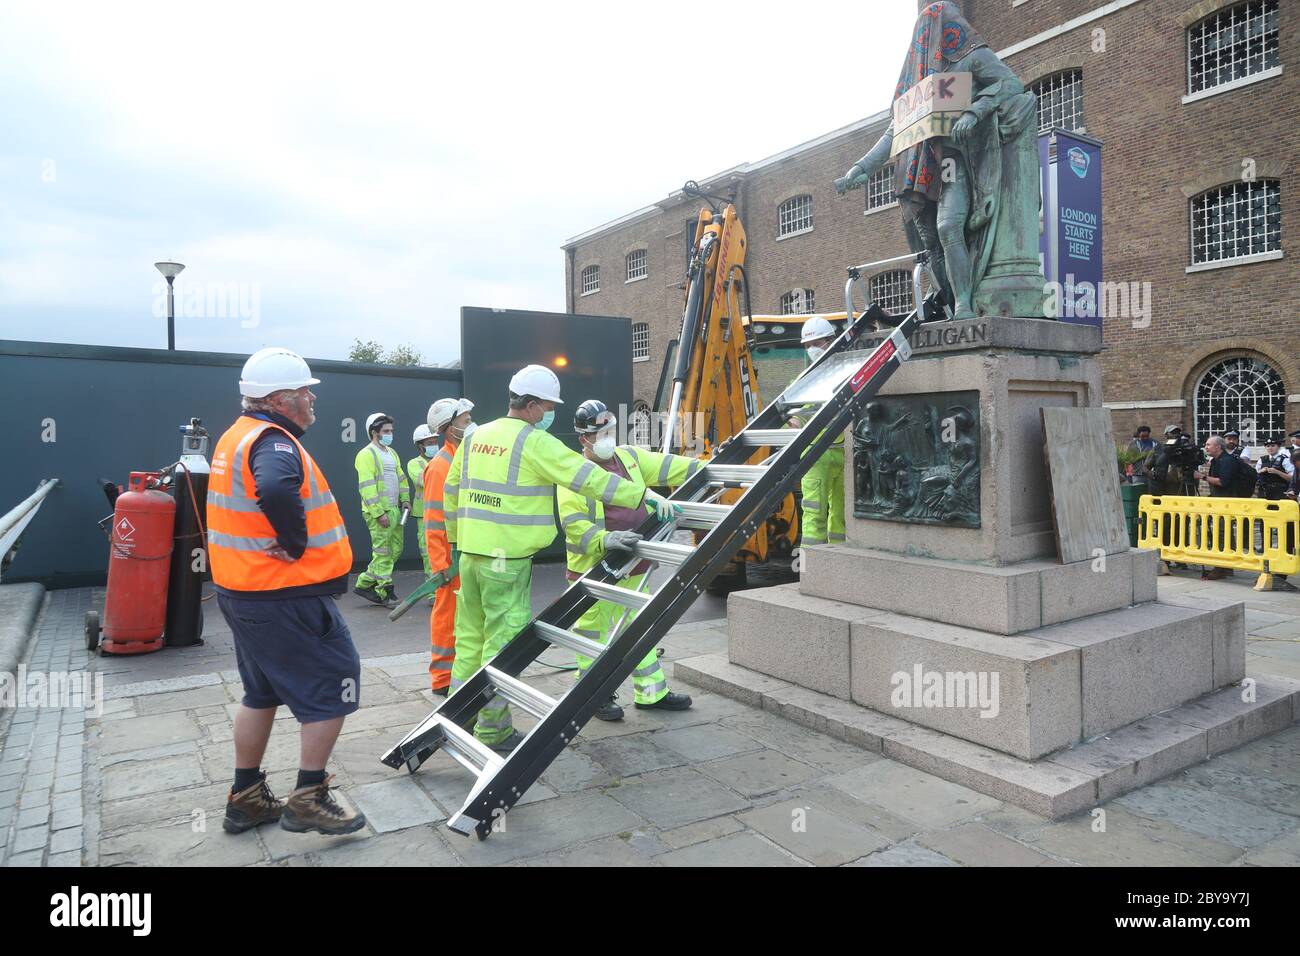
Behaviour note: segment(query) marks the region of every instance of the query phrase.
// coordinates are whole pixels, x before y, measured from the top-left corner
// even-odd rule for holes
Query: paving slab
[[[235,836],[226,833],[218,826],[208,826],[204,832],[195,832],[189,823],[148,828],[107,838],[101,841],[99,849],[100,866],[140,865],[157,866],[244,866],[266,859],[266,855],[255,833],[251,831]]]
[[[339,839],[318,849],[308,848],[304,859],[312,865],[333,867],[344,866],[369,867],[452,867],[461,865],[459,858],[452,852],[434,827],[417,827],[403,831],[356,839]]]
[[[800,784],[823,774],[817,769],[777,751],[762,749],[698,765],[697,769],[748,798],[756,797]]]
[[[541,776],[541,782],[556,791],[567,793],[605,786],[613,782],[613,776],[604,768],[574,746],[570,746],[561,751]]]
[[[105,754],[143,750],[175,743],[200,739],[203,735],[198,725],[185,714],[174,714],[165,719],[153,717],[135,717],[105,722],[100,725],[99,751]]]
[[[103,773],[103,794],[105,800],[110,801],[190,787],[206,782],[198,757],[194,755],[183,755],[143,762],[132,762],[110,767]]]
[[[1222,794],[1165,783],[1153,785],[1120,797],[1116,802],[1131,812],[1155,819],[1165,820],[1179,827],[1237,847],[1252,848],[1300,827],[1300,818],[1284,815]]]
[[[665,866],[682,867],[794,867],[809,864],[793,858],[754,834],[743,832],[734,834],[709,842],[696,844],[679,850],[675,850],[658,857],[658,862]]]
[[[972,790],[891,761],[880,761],[867,767],[827,778],[826,783],[839,789],[858,799],[874,804],[925,829],[943,827],[999,807],[999,802]]]
[[[1293,831],[1250,849],[1242,861],[1247,865],[1284,867],[1293,868],[1300,867],[1300,831]]]
[[[1048,854],[1084,865],[1099,866],[1137,866],[1198,867],[1227,865],[1243,857],[1243,850],[1227,842],[1210,838],[1175,825],[1169,821],[1153,819],[1136,814],[1119,805],[1125,798],[1098,809],[1105,815],[1081,814],[1067,821],[1050,823],[1038,831],[1020,837],[1024,842]]]
[[[1167,782],[1196,790],[1207,790],[1287,815],[1300,816],[1300,787],[1274,780],[1219,761],[1213,761],[1200,764],[1172,778]]]
[[[653,737],[655,744],[683,756],[688,762],[695,763],[731,756],[760,748],[761,744],[754,737],[730,729],[723,723],[659,731]]]
[[[539,804],[518,806],[499,821],[505,828],[483,841],[471,837],[455,845],[456,853],[469,865],[493,865],[527,858],[559,850],[573,843],[575,839],[593,839],[645,826],[643,820],[618,802],[602,794],[588,791],[577,794],[560,796]]]
[[[820,804],[793,799],[741,813],[737,819],[803,860],[822,866],[838,866],[890,845],[890,838],[879,832],[846,819]]]
[[[635,776],[645,773],[683,765],[687,760],[681,754],[657,745],[657,734],[639,733],[600,740],[588,741],[578,740],[577,749],[618,778]]]
[[[721,816],[695,823],[658,832],[658,841],[671,849],[676,849],[720,838],[745,829],[734,816]]]
[[[537,867],[609,867],[658,866],[656,859],[657,854],[644,852],[638,849],[633,833],[626,832],[606,837],[574,848],[530,858],[519,862],[520,866]]]
[[[858,746],[841,741],[824,733],[813,732],[790,720],[768,712],[752,712],[723,719],[713,732],[723,732],[728,727],[770,749],[777,750],[827,772],[842,772],[854,766],[862,766],[879,759],[877,755]]]
[[[924,832],[915,838],[917,842],[965,866],[1006,867],[1032,867],[1051,863],[1050,858],[1011,839],[979,823],[969,822],[948,829]]]
[[[198,688],[150,695],[137,698],[135,704],[136,713],[142,716],[155,715],[188,710],[198,707],[229,704],[232,699],[222,683]]]
[[[347,795],[361,812],[365,814],[368,823],[377,833],[384,833],[420,825],[433,823],[445,818],[439,807],[421,786],[407,775],[393,779],[351,788]]]
[[[669,829],[750,808],[751,802],[692,768],[676,768],[643,775],[603,791],[611,798],[661,829]]]
[[[873,867],[952,867],[960,865],[937,852],[910,842],[901,843],[848,864],[852,866]]]

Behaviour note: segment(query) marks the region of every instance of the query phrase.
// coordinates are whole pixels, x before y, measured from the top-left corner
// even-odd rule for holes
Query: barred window
[[[646,402],[638,400],[634,404],[628,418],[628,442],[639,447],[650,448],[652,433],[650,408]]]
[[[813,226],[812,211],[812,195],[803,195],[791,198],[780,205],[778,211],[778,237],[783,237],[811,230]]]
[[[815,304],[814,289],[794,289],[782,295],[780,302],[780,315],[809,314],[815,312]]]
[[[1195,93],[1223,85],[1279,66],[1278,0],[1252,0],[1219,11],[1188,29],[1188,93]]]
[[[1242,445],[1259,444],[1267,436],[1285,431],[1286,392],[1279,374],[1273,367],[1260,359],[1243,356],[1226,359],[1207,369],[1196,386],[1194,413],[1197,442],[1202,443],[1211,435],[1234,429],[1241,431]]]
[[[1038,98],[1038,129],[1041,134],[1053,127],[1069,130],[1080,130],[1084,128],[1082,71],[1078,68],[1053,74],[1031,84],[1031,90]]]
[[[599,265],[592,265],[584,268],[581,273],[581,286],[582,294],[585,295],[599,291]]]
[[[1191,200],[1191,230],[1192,260],[1193,264],[1233,259],[1279,250],[1281,233],[1280,181],[1262,179],[1251,182],[1236,182],[1211,189]]]
[[[894,164],[889,164],[873,174],[868,181],[866,193],[866,207],[867,211],[884,207],[895,202],[896,198],[894,191]]]
[[[626,254],[626,282],[647,277],[647,249],[638,249]]]
[[[649,361],[649,328],[648,323],[633,323],[632,328],[633,361]]]
[[[913,309],[912,274],[906,270],[894,270],[876,275],[870,279],[870,292],[871,300],[878,304],[884,311],[892,315],[908,315]]]

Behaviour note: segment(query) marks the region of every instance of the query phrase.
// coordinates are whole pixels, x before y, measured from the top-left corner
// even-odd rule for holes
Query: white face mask
[[[597,438],[592,447],[594,454],[602,460],[608,460],[613,456],[615,447],[615,437],[612,435],[606,435]]]
[[[811,362],[816,362],[826,350],[824,346],[809,346],[806,351]]]

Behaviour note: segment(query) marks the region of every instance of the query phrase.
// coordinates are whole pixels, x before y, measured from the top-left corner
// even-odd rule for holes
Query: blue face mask
[[[381,434],[380,439],[381,443],[386,446],[391,446],[393,440],[393,436],[390,432],[390,434]]]
[[[544,431],[548,431],[553,422],[556,414],[553,409],[545,412],[541,420],[537,423],[536,427]]]
[[[438,449],[433,446],[426,446],[423,450],[425,457],[432,458],[437,454]]]

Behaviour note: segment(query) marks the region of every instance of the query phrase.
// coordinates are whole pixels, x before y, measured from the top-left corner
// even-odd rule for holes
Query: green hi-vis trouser
[[[428,552],[425,528],[425,520],[423,516],[418,518],[417,526],[417,535],[418,549],[421,556],[426,581],[433,576]],[[431,598],[429,602],[432,606],[433,601]]]
[[[609,642],[612,630],[626,609],[629,615],[626,625],[637,612],[607,601],[598,601],[577,620],[573,632],[605,644]],[[660,665],[657,653],[653,648],[638,665],[632,674],[635,702],[644,705],[655,703],[668,694],[667,679]],[[619,582],[618,586],[634,590],[638,588],[646,575],[638,575]],[[592,659],[579,654],[576,658],[579,669],[574,677],[579,677],[593,663]]]
[[[845,542],[844,483],[845,450],[843,445],[832,445],[816,464],[806,473],[801,482],[802,500],[802,544],[812,544]]]
[[[456,593],[455,632],[455,652],[450,687],[453,692],[496,656],[511,639],[531,621],[531,558],[494,558],[462,552],[459,564],[460,589]],[[505,740],[514,730],[507,700],[497,693],[479,712],[475,733],[479,740],[490,746]]]
[[[393,507],[385,511],[389,521],[389,528],[380,526],[376,516],[366,515],[365,520],[370,534],[372,556],[367,568],[358,577],[357,585],[363,588],[372,587],[384,597],[392,590],[394,565],[401,556],[404,544],[404,528],[399,524],[400,512]]]

